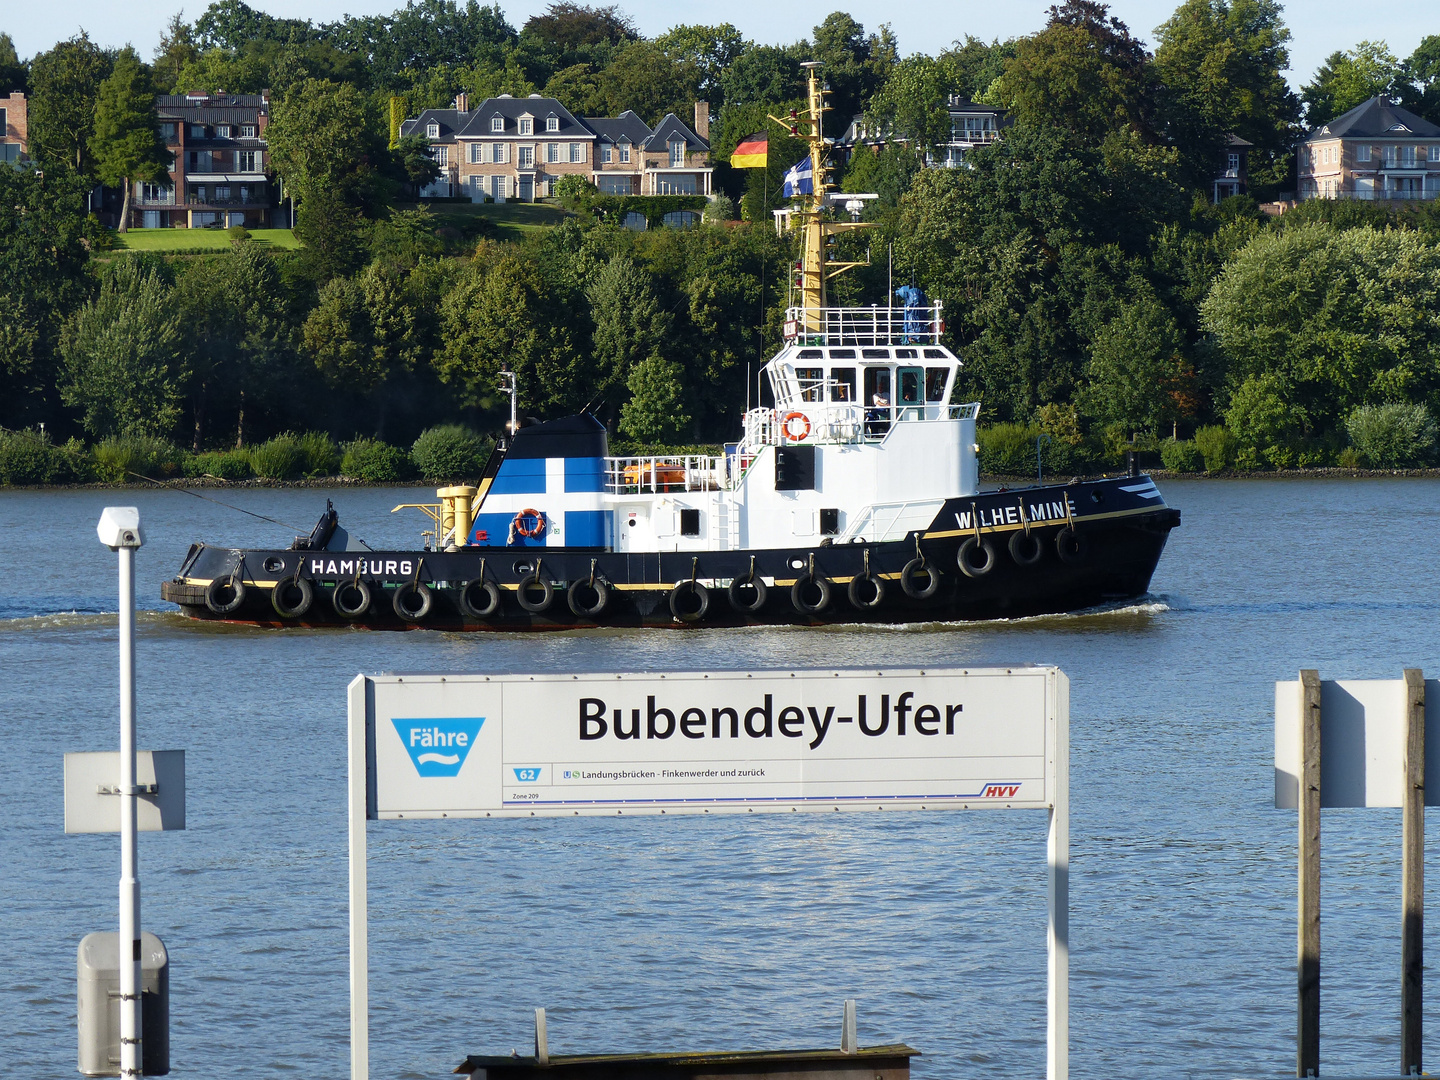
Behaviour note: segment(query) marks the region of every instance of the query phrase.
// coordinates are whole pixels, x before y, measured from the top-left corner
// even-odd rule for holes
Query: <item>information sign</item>
[[[968,671],[717,673],[668,673],[664,675],[466,676],[386,676],[367,679],[367,740],[372,748],[376,777],[369,818],[661,812],[697,812],[894,807],[989,806],[1044,808],[1054,804],[1056,684],[1050,668],[1014,668]]]
[[[501,675],[416,674],[359,676],[350,684],[350,851],[352,1080],[368,1079],[367,820],[847,810],[1012,808],[1048,810],[1048,909],[1047,1080],[1068,1077],[1068,679],[1055,667],[1018,666],[1010,668]]]

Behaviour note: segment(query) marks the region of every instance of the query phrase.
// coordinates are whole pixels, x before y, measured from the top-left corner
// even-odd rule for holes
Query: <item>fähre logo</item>
[[[457,776],[484,722],[484,717],[462,718],[392,718],[392,722],[419,775],[423,777],[453,777]]]

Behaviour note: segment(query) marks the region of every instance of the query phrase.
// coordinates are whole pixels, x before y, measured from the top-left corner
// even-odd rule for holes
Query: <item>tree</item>
[[[124,259],[113,265],[103,279],[99,296],[79,310],[68,323],[60,345],[66,371],[62,391],[65,402],[83,411],[82,425],[92,437],[125,436],[169,437],[181,416],[185,375],[181,359],[179,316],[172,301],[171,290],[157,271],[138,259]]]
[[[0,96],[7,96],[13,92],[26,90],[26,69],[19,59],[13,40],[8,33],[0,33]]]
[[[1362,228],[1340,230],[1323,222],[1260,234],[1228,262],[1201,307],[1204,329],[1215,337],[1226,365],[1227,415],[1232,430],[1275,463],[1302,450],[1305,441],[1335,431],[1356,405],[1406,401],[1427,404],[1433,413],[1440,402],[1440,246],[1416,232]]]
[[[1058,127],[1093,145],[1101,142],[1110,133],[1128,125],[1145,134],[1151,133],[1155,82],[1147,52],[1122,21],[1108,15],[1108,6],[1095,0],[1068,0],[1049,9],[1049,22],[1044,30],[1017,43],[1015,54],[1007,63],[994,91],[1021,125]]]
[[[182,70],[199,58],[200,53],[192,27],[183,21],[183,16],[178,13],[173,15],[162,34],[155,52],[152,79],[159,91],[173,93],[184,92],[184,87],[179,84]],[[229,88],[233,85],[238,93],[241,88],[235,83],[218,83],[213,85]]]
[[[636,40],[618,49],[612,63],[598,75],[598,88],[609,116],[614,116],[627,109],[633,110],[648,124],[655,126],[670,112],[684,119],[698,93],[699,70],[689,63],[672,61],[657,43]]]
[[[1362,41],[1353,49],[1343,53],[1337,52],[1328,56],[1310,83],[1301,88],[1306,108],[1305,122],[1312,128],[1338,116],[1377,95],[1395,93],[1403,77],[1401,65],[1384,42]]]
[[[294,373],[285,291],[275,261],[254,243],[240,242],[219,258],[198,260],[188,266],[176,286],[175,305],[186,328],[185,343],[189,380],[188,387],[193,423],[193,448],[202,450],[210,436],[212,415],[219,410],[234,420],[235,446],[246,444],[247,406],[253,413],[288,396]]]
[[[1230,134],[1255,144],[1251,154],[1251,176],[1263,171],[1258,166],[1271,165],[1265,178],[1276,179],[1273,167],[1293,143],[1299,118],[1299,101],[1285,81],[1290,33],[1283,23],[1279,0],[1186,0],[1156,32],[1155,68],[1162,85],[1161,117],[1170,142],[1179,149],[1193,185],[1200,186],[1212,176]]]
[[[416,131],[401,138],[392,153],[405,177],[418,194],[419,190],[432,182],[442,173],[430,151],[428,140],[423,132]]]
[[[1432,122],[1440,122],[1440,34],[1432,34],[1423,39],[1420,44],[1403,65],[1403,75],[1408,92],[1406,96],[1407,105],[1411,106],[1421,115]]]
[[[965,79],[958,65],[943,56],[937,60],[920,53],[894,64],[887,79],[870,100],[866,113],[866,124],[907,143],[913,153],[923,158],[926,151],[950,139],[949,97]]]
[[[726,72],[754,44],[747,41],[732,24],[727,23],[717,26],[677,25],[654,40],[671,60],[693,66],[699,73],[698,92],[711,104],[712,110],[718,113],[724,104],[723,80]]]
[[[332,83],[325,80],[305,79],[288,90],[275,106],[266,134],[273,167],[299,202],[317,201],[323,192],[354,206],[368,197],[376,175],[371,163],[378,137],[372,130],[366,102],[354,85]]]
[[[564,103],[574,114],[582,116],[598,116],[606,111],[606,100],[600,88],[598,75],[590,64],[582,63],[563,68],[550,77],[544,88],[545,96],[554,98]]]
[[[534,37],[560,52],[576,49],[584,45],[611,44],[638,40],[640,36],[633,23],[617,6],[593,7],[574,3],[569,0],[559,0],[548,5],[544,13],[531,17],[523,26],[522,33]]]
[[[295,235],[303,244],[300,260],[308,276],[318,287],[332,278],[352,274],[364,263],[366,255],[365,225],[358,210],[342,201],[338,194],[321,189],[303,203],[295,225]]]
[[[801,47],[786,48],[764,45],[752,45],[737,57],[731,66],[722,73],[720,79],[722,98],[727,110],[739,106],[751,106],[783,103],[804,95],[800,64],[806,51]],[[722,123],[726,115],[722,112]]]
[[[855,115],[863,112],[872,95],[885,81],[898,58],[898,51],[894,37],[888,25],[882,25],[879,32],[866,35],[863,26],[843,12],[834,12],[814,29],[813,59],[823,63],[822,76],[831,88],[827,103],[833,111],[826,119],[826,133],[834,137],[844,132]]]
[[[65,161],[82,174],[91,171],[90,143],[94,128],[96,103],[100,85],[109,74],[113,57],[93,43],[83,31],[78,36],[58,44],[48,52],[37,55],[31,63],[28,117],[31,156],[42,162]]]
[[[131,195],[136,181],[164,182],[168,177],[168,170],[173,157],[160,133],[155,104],[155,92],[149,76],[133,49],[126,47],[117,57],[110,76],[101,84],[96,109],[92,149],[97,175],[102,182],[124,190],[118,232],[125,233],[128,228]]]
[[[267,41],[302,43],[313,39],[318,35],[310,23],[304,20],[277,18],[251,8],[241,0],[215,0],[195,22],[194,29],[197,44],[203,49],[219,48],[231,52],[239,52],[250,42]]]
[[[595,369],[594,395],[604,397],[626,384],[637,364],[649,356],[659,354],[670,335],[672,320],[661,307],[649,275],[629,258],[617,254],[601,269],[586,292],[591,308]]]
[[[1135,299],[1122,303],[1115,317],[1107,321],[1094,336],[1081,399],[1085,413],[1099,419],[1123,424],[1129,431],[1158,432],[1171,421],[1192,411],[1194,374],[1184,355],[1182,333],[1173,317],[1144,281],[1137,283]]]
[[[63,164],[40,173],[32,169],[0,168],[0,425],[15,428],[55,419],[53,396],[57,382],[58,341],[65,316],[86,300],[90,286],[87,270],[93,222],[86,219],[86,192],[90,184]]]
[[[627,382],[631,397],[621,408],[620,431],[644,444],[674,440],[691,420],[685,409],[685,393],[680,365],[655,352],[636,365]]]

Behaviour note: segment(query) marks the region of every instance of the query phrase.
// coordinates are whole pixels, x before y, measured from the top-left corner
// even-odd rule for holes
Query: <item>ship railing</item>
[[[799,307],[787,308],[784,329],[785,341],[804,345],[839,346],[877,346],[923,344],[939,344],[945,329],[942,304],[938,302],[931,306],[899,307],[830,307],[814,309]]]
[[[938,403],[863,406],[856,404],[818,402],[801,399],[784,402],[776,408],[755,408],[745,414],[743,446],[754,450],[764,446],[809,443],[847,444],[882,441],[896,423],[935,421],[974,420],[978,418],[979,402],[945,406]]]
[[[932,522],[940,504],[935,500],[870,504],[853,517],[842,534],[836,538],[836,543],[857,542],[862,539],[874,542],[900,538],[913,528],[924,528]]]
[[[606,457],[606,490],[612,494],[637,494],[724,490],[727,486],[726,458],[706,455],[670,455],[663,456]]]

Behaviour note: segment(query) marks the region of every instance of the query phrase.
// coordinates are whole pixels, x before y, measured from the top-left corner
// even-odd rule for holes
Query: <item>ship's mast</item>
[[[824,113],[829,110],[825,102],[825,87],[819,73],[821,62],[811,61],[802,64],[807,73],[807,108],[803,117],[794,110],[788,122],[770,115],[771,120],[787,128],[792,136],[799,135],[801,126],[809,129],[803,133],[808,143],[812,177],[812,190],[792,212],[792,218],[798,218],[802,228],[801,265],[798,275],[802,324],[807,332],[823,332],[827,281],[848,269],[866,263],[830,261],[827,257],[827,240],[836,234],[870,227],[870,223],[827,221],[825,215],[829,193],[835,186],[829,182],[830,171],[823,127]]]

